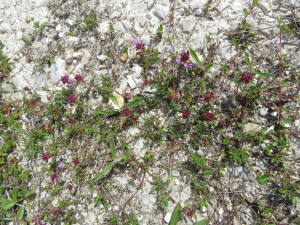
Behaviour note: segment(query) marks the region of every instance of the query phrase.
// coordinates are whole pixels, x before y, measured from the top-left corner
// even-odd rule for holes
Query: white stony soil
[[[90,0],[70,0],[66,3],[56,0],[50,1],[50,8],[45,0],[1,0],[0,9],[0,39],[5,46],[3,51],[6,56],[14,58],[22,52],[31,52],[34,59],[41,58],[53,50],[58,42],[65,48],[66,59],[72,78],[76,74],[83,74],[88,80],[94,77],[95,85],[100,74],[112,74],[112,70],[123,76],[114,87],[115,95],[123,100],[124,91],[131,93],[131,101],[135,95],[151,96],[151,89],[140,90],[143,81],[140,76],[139,66],[129,64],[129,59],[125,63],[119,59],[124,52],[124,47],[128,47],[129,58],[135,57],[135,48],[131,44],[134,39],[139,39],[148,46],[160,23],[164,28],[163,40],[154,47],[166,55],[171,54],[171,45],[167,44],[167,37],[172,35],[176,51],[180,53],[193,47],[202,63],[209,51],[205,36],[210,35],[213,41],[218,44],[217,51],[211,76],[222,74],[220,64],[226,63],[230,65],[237,51],[224,34],[237,27],[244,17],[243,8],[250,10],[252,1],[246,0],[185,0],[177,0],[174,12],[172,10],[174,1],[162,0]],[[252,25],[258,40],[251,44],[250,51],[259,57],[263,54],[265,59],[258,64],[256,57],[251,58],[254,69],[277,74],[275,52],[279,45],[277,16],[291,17],[291,8],[299,21],[300,14],[300,0],[283,1],[263,0],[246,19]],[[232,224],[252,224],[258,217],[254,204],[255,200],[266,201],[283,198],[272,194],[272,188],[267,188],[255,181],[255,175],[245,167],[232,165],[224,171],[222,182],[225,197]],[[46,64],[44,71],[40,72],[37,65],[26,63],[25,57],[15,64],[7,83],[2,83],[2,99],[22,99],[21,90],[26,86],[33,88],[42,96],[42,101],[47,103],[46,94],[40,87],[45,87],[49,90],[59,90],[64,87],[59,78],[66,72],[65,60],[57,53],[52,66]],[[161,157],[155,156],[153,165],[146,174],[144,185],[126,208],[124,212],[134,212],[140,224],[166,224],[175,206],[171,201],[167,207],[161,208],[157,191],[152,191],[153,184],[152,176],[160,176],[165,182],[170,174],[171,153]],[[97,188],[105,191],[109,202],[109,215],[120,214],[125,203],[136,191],[143,174],[139,174],[137,180],[132,179],[130,170],[125,168],[112,173],[106,184],[102,184]],[[59,198],[71,198],[81,201],[76,207],[77,224],[104,224],[104,218],[109,216],[107,211],[100,211],[103,205],[96,206],[92,202],[97,193],[89,190],[88,184],[72,191],[72,196],[65,190],[50,202],[54,207]],[[195,211],[198,220],[210,218],[217,224],[227,224],[227,218],[217,177],[210,177],[206,182],[211,199],[208,203],[210,207]],[[194,196],[193,191],[180,163],[183,159],[179,153],[175,157],[174,180],[168,188],[171,192],[171,196],[183,206],[192,204],[189,198]],[[83,19],[85,4],[97,11],[97,29],[87,32],[82,38],[67,36],[78,19]],[[260,130],[262,126],[273,129],[270,122],[278,117],[270,107],[258,106],[254,114],[247,118],[256,129]],[[299,69],[299,34],[283,41],[283,54],[287,54],[291,62],[291,70]],[[129,145],[141,159],[147,149],[143,139],[133,140],[134,135],[140,132],[143,126],[140,124],[120,134],[127,138]],[[224,85],[215,103],[216,110],[234,105],[234,82],[228,81]],[[300,139],[296,136],[291,136],[292,146],[285,161],[291,166],[291,174],[295,174],[299,171]],[[99,158],[89,170],[89,178],[94,177],[108,164],[103,158],[110,153],[108,147],[104,144],[99,147]],[[288,224],[288,215],[300,214],[300,208],[289,205],[281,205],[273,210],[273,218],[283,215],[284,219],[281,223]],[[45,30],[39,34],[32,46],[26,47],[21,38],[33,32],[33,26],[36,22],[47,24]],[[115,61],[107,60],[108,50],[107,46],[113,44],[105,33],[109,31],[109,23],[116,31],[115,40],[117,44],[113,51]],[[215,159],[216,152],[210,147],[192,150],[209,159]],[[57,161],[71,162],[74,152],[67,148]],[[256,170],[268,171],[268,163],[253,157],[252,162],[257,162]],[[28,207],[26,216],[31,217],[37,208],[33,200],[23,203]],[[30,163],[37,172],[42,169],[35,166],[42,161],[38,159],[37,164],[24,158],[21,164],[24,169],[28,169]],[[235,195],[246,200],[246,204],[235,206],[231,203]],[[98,98],[91,98],[89,104],[96,107],[103,100],[99,95]],[[300,104],[294,102],[288,102],[284,106],[299,110]],[[299,120],[290,125],[293,132],[300,132]],[[173,12],[175,17],[174,34],[168,21]],[[151,115],[160,115],[163,121],[167,121],[162,110],[154,110]],[[203,14],[206,2],[212,7],[209,13]],[[72,178],[72,174],[62,174],[62,182]],[[180,220],[179,224],[193,224],[185,217]],[[237,61],[240,69],[248,69],[244,62]],[[14,83],[18,91],[13,91],[9,82]],[[29,184],[29,188],[37,188],[33,180]],[[215,136],[211,139],[217,143],[221,137]],[[48,184],[49,178],[45,177],[42,186]],[[232,136],[230,128],[223,135]],[[249,149],[258,150],[259,146],[248,146]],[[13,152],[18,158],[23,155],[19,152]],[[41,200],[47,194],[42,191]],[[157,68],[153,68],[152,73],[154,74]],[[282,92],[287,95],[288,89]],[[252,126],[245,129],[252,130]],[[50,12],[53,7],[54,13]]]

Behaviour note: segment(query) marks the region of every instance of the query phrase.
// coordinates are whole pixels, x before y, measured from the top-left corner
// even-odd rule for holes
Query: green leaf
[[[25,198],[33,194],[34,192],[34,190],[27,190],[23,191],[23,193],[25,197]]]
[[[198,58],[198,57],[195,52],[194,52],[192,48],[190,48],[190,52],[192,57],[195,61],[200,67],[203,71],[203,67],[199,59]]]
[[[287,123],[291,122],[293,120],[289,118],[284,119],[282,122]]]
[[[248,12],[246,8],[244,8],[244,13],[246,17],[248,14]]]
[[[112,134],[110,142],[110,148],[113,160],[114,159],[115,161],[116,156],[115,155],[116,151],[115,146],[114,136]]]
[[[171,46],[172,44],[172,36],[169,36],[168,41],[170,44]]]
[[[181,210],[181,206],[179,202],[174,209],[172,215],[170,223],[170,225],[176,225],[180,217]]]
[[[273,135],[270,136],[274,139],[273,140],[278,142],[279,141],[277,137]]]
[[[27,190],[27,186],[24,184],[22,184],[20,188],[23,192]]]
[[[4,221],[13,221],[15,219],[11,218],[3,218]]]
[[[168,180],[169,185],[172,181],[173,179],[173,176],[171,174],[170,177],[169,176]]]
[[[296,198],[292,198],[292,203],[295,205],[297,205],[297,199]]]
[[[281,188],[280,187],[279,191],[282,195],[283,194],[287,193],[287,190],[285,190]]]
[[[14,83],[10,82],[12,83],[10,83],[14,91],[15,89],[16,91],[16,85],[15,87]]]
[[[283,80],[280,84],[280,86],[284,86],[288,81],[289,83],[289,78],[287,78]]]
[[[205,219],[203,220],[202,220],[196,223],[196,225],[207,225],[209,223],[210,219]]]
[[[280,33],[284,33],[283,32],[285,29],[285,25],[281,25],[280,29]]]
[[[82,125],[82,128],[88,131],[94,131],[95,130],[92,126],[88,126]]]
[[[109,113],[105,111],[99,111],[99,113],[105,116],[109,115]]]
[[[282,20],[282,17],[277,16],[277,20],[280,24]]]
[[[266,78],[264,79],[274,76],[272,74],[268,73],[264,73],[256,71],[253,72],[255,73],[262,77],[262,78]]]
[[[140,103],[140,98],[136,98],[136,99],[127,105],[126,107],[130,109],[134,107],[139,105]]]
[[[95,181],[101,179],[106,172],[112,167],[113,167],[116,162],[114,161],[112,162],[110,162],[102,172],[95,177],[88,180],[86,183],[88,182]]]
[[[109,98],[119,107],[120,107],[116,97],[115,96],[110,94],[108,97]]]
[[[24,207],[21,207],[18,212],[17,216],[18,220],[22,220],[23,216],[24,216],[24,211],[25,213]]]
[[[9,209],[15,205],[17,203],[13,201],[9,201],[9,202],[2,203],[1,206],[3,209]]]

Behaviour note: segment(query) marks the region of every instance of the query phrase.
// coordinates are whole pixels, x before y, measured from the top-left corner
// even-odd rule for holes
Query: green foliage
[[[176,225],[180,217],[181,211],[181,206],[179,202],[174,209],[172,215],[170,222],[170,225]]]

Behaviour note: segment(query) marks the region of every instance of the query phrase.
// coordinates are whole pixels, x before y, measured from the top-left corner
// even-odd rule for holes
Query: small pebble
[[[121,57],[121,59],[123,62],[127,60],[128,57],[127,54],[123,54]]]
[[[169,223],[171,219],[172,213],[167,213],[165,217],[164,218],[165,222],[168,223]]]

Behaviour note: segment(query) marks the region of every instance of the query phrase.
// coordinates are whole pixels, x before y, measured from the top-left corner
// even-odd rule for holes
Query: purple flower
[[[183,110],[181,111],[182,113],[182,117],[185,118],[189,118],[190,114],[189,110]]]
[[[57,215],[62,212],[62,210],[59,206],[57,209],[53,211],[53,215]]]
[[[187,211],[187,216],[190,217],[194,216],[192,215],[194,214],[192,209],[189,209],[188,213]]]
[[[62,77],[61,78],[62,83],[63,81],[63,84],[65,84],[69,82],[69,75],[67,72],[66,75]]]
[[[186,63],[189,59],[189,51],[181,53],[181,62],[185,62]]]
[[[190,68],[191,67],[195,64],[191,62],[192,63],[189,63]]]
[[[169,95],[169,99],[170,101],[173,100],[173,95]]]
[[[59,176],[54,172],[52,172],[51,181],[50,183],[54,183],[52,182],[55,181],[56,179],[56,182],[59,178]]]
[[[176,60],[176,62],[180,67],[180,64],[181,60],[180,62],[181,57],[182,56],[178,55],[178,60]]]
[[[250,80],[254,77],[249,73],[243,72],[241,75],[243,76],[239,79],[244,83],[246,83],[246,84],[250,82]]]
[[[76,102],[76,98],[77,99],[74,95],[70,94],[70,97],[69,95],[68,100],[70,104]]]
[[[45,162],[49,161],[47,160],[51,158],[51,157],[50,153],[46,152],[45,154],[42,154],[42,158]]]
[[[124,111],[123,109],[123,114],[126,116],[131,116],[129,115],[133,112],[132,111],[125,107]]]
[[[209,121],[213,121],[214,119],[214,115],[212,113],[206,112],[206,119]]]
[[[207,92],[206,96],[204,96],[204,98],[207,102],[208,101],[213,98],[214,98],[214,93],[210,92]]]
[[[83,76],[79,75],[76,75],[74,79],[78,82],[83,82],[84,80],[83,81]]]
[[[71,117],[68,121],[68,123],[72,124],[72,122],[73,124],[75,120],[72,118]]]
[[[71,191],[71,190],[73,186],[74,185],[69,184],[67,187],[70,191]]]
[[[241,141],[242,142],[250,140],[247,138],[242,138]]]
[[[72,84],[68,82],[66,85],[67,88],[69,88],[73,85]]]
[[[61,169],[63,169],[65,167],[64,163],[60,163],[58,167]]]
[[[75,166],[80,163],[80,160],[77,158],[72,161]]]
[[[187,67],[187,63],[185,61],[184,66],[186,69]]]
[[[140,44],[140,41],[136,39],[132,42],[132,45],[135,45]]]
[[[145,43],[139,43],[137,44],[136,45],[136,52],[137,50],[141,50],[145,49],[144,45],[145,47]]]

